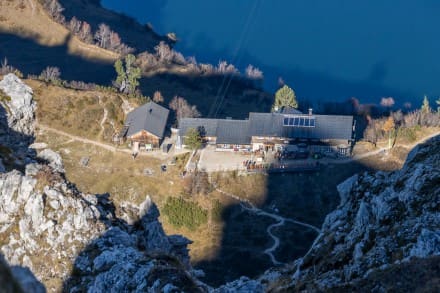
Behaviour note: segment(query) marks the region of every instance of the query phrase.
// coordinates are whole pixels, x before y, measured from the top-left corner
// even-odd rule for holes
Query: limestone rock
[[[51,167],[56,171],[60,173],[64,173],[64,166],[60,154],[50,149],[45,149],[38,154],[38,158],[42,159],[47,161],[50,167]]]
[[[13,130],[24,135],[33,136],[35,128],[35,112],[36,105],[33,100],[32,96],[33,92],[31,88],[23,83],[15,74],[7,74],[0,82],[0,89],[4,91],[4,93],[10,97],[10,101],[6,102],[9,109],[8,122],[9,127]]]
[[[440,255],[440,135],[412,150],[402,169],[394,172],[380,172],[355,175],[338,186],[341,202],[338,208],[327,216],[323,225],[321,234],[307,254],[291,268],[279,271],[280,276],[270,282],[269,287],[286,279],[291,279],[285,290],[324,291],[341,289],[364,280],[374,272],[385,270],[392,265],[410,262],[415,258],[427,258]]]

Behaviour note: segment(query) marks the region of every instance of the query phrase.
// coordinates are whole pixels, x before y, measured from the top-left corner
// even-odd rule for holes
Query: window
[[[284,120],[284,126],[290,125],[289,124],[289,118],[285,117]]]
[[[293,126],[294,124],[294,119],[293,118],[289,118],[289,126]]]

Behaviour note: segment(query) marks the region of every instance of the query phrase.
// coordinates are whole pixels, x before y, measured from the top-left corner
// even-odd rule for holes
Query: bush
[[[184,200],[183,198],[168,197],[167,201],[162,211],[167,217],[169,222],[175,227],[185,227],[191,230],[195,230],[197,228],[201,225],[207,223],[208,215],[207,211],[202,208],[196,203]]]
[[[398,131],[398,136],[404,139],[409,142],[415,142],[417,138],[416,132],[416,128],[414,127],[406,128],[408,127],[400,127]]]

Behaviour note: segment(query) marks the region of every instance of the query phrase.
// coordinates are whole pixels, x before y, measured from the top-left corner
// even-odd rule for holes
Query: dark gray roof
[[[286,107],[283,107],[281,111],[280,112],[280,113],[285,114],[303,114],[302,112],[294,108],[288,106],[284,106]]]
[[[185,118],[180,121],[179,130],[180,135],[185,135],[189,128],[193,128],[197,129],[203,127],[206,136],[210,136],[217,137],[217,143],[222,144],[249,144],[252,136],[314,139],[335,139],[348,140],[352,139],[353,116],[327,115],[288,114],[276,113],[249,113],[249,120],[210,119],[198,118]],[[311,117],[315,118],[315,127],[284,126],[284,118],[287,117]]]
[[[251,143],[251,137],[249,134],[249,120],[219,120],[218,123],[217,134],[217,138],[216,143],[221,144],[236,144],[245,145]]]
[[[272,136],[290,138],[323,139],[339,139],[350,140],[352,136],[353,116],[331,115],[311,115],[311,116],[304,114],[300,115],[294,114],[290,115],[273,113],[250,113],[249,119],[250,123],[250,136]],[[287,117],[315,117],[315,127],[294,127],[284,126],[284,118]]]
[[[206,136],[210,136],[212,137],[217,136],[217,131],[218,121],[221,121],[222,119],[197,118],[182,118],[179,122],[179,132],[181,135],[185,135],[190,128],[199,129],[203,129],[205,137]]]
[[[283,119],[283,115],[276,113],[249,113],[249,120],[250,123],[249,128],[249,132],[250,136],[270,136],[279,137],[283,136],[283,125],[282,127]]]
[[[127,133],[127,137],[137,133],[142,130],[145,130],[151,133],[160,138],[163,138],[164,133],[169,113],[169,110],[153,102],[149,102],[139,107],[128,113],[125,124],[129,126]]]

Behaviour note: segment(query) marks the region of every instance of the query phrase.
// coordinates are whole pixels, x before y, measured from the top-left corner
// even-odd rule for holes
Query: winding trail
[[[240,205],[243,209],[256,214],[256,215],[270,217],[278,222],[267,227],[266,232],[274,241],[273,245],[265,250],[264,253],[268,255],[274,265],[280,265],[284,263],[277,261],[273,253],[274,253],[279,246],[280,242],[279,237],[275,236],[272,232],[272,228],[283,226],[287,222],[302,226],[309,229],[313,230],[319,234],[320,234],[320,229],[310,224],[292,219],[290,218],[286,218],[276,214],[270,213],[258,208],[254,205],[247,199],[243,199],[233,194],[231,194],[215,187],[216,191],[224,195],[234,199],[240,202]]]
[[[100,124],[101,130],[98,136],[98,137],[102,137],[102,135],[105,129],[104,127],[104,123],[106,122],[108,114],[108,110],[107,110],[104,105],[103,107],[103,111],[104,111],[102,120],[101,120]],[[101,106],[102,104],[101,96],[98,96],[98,102]]]

